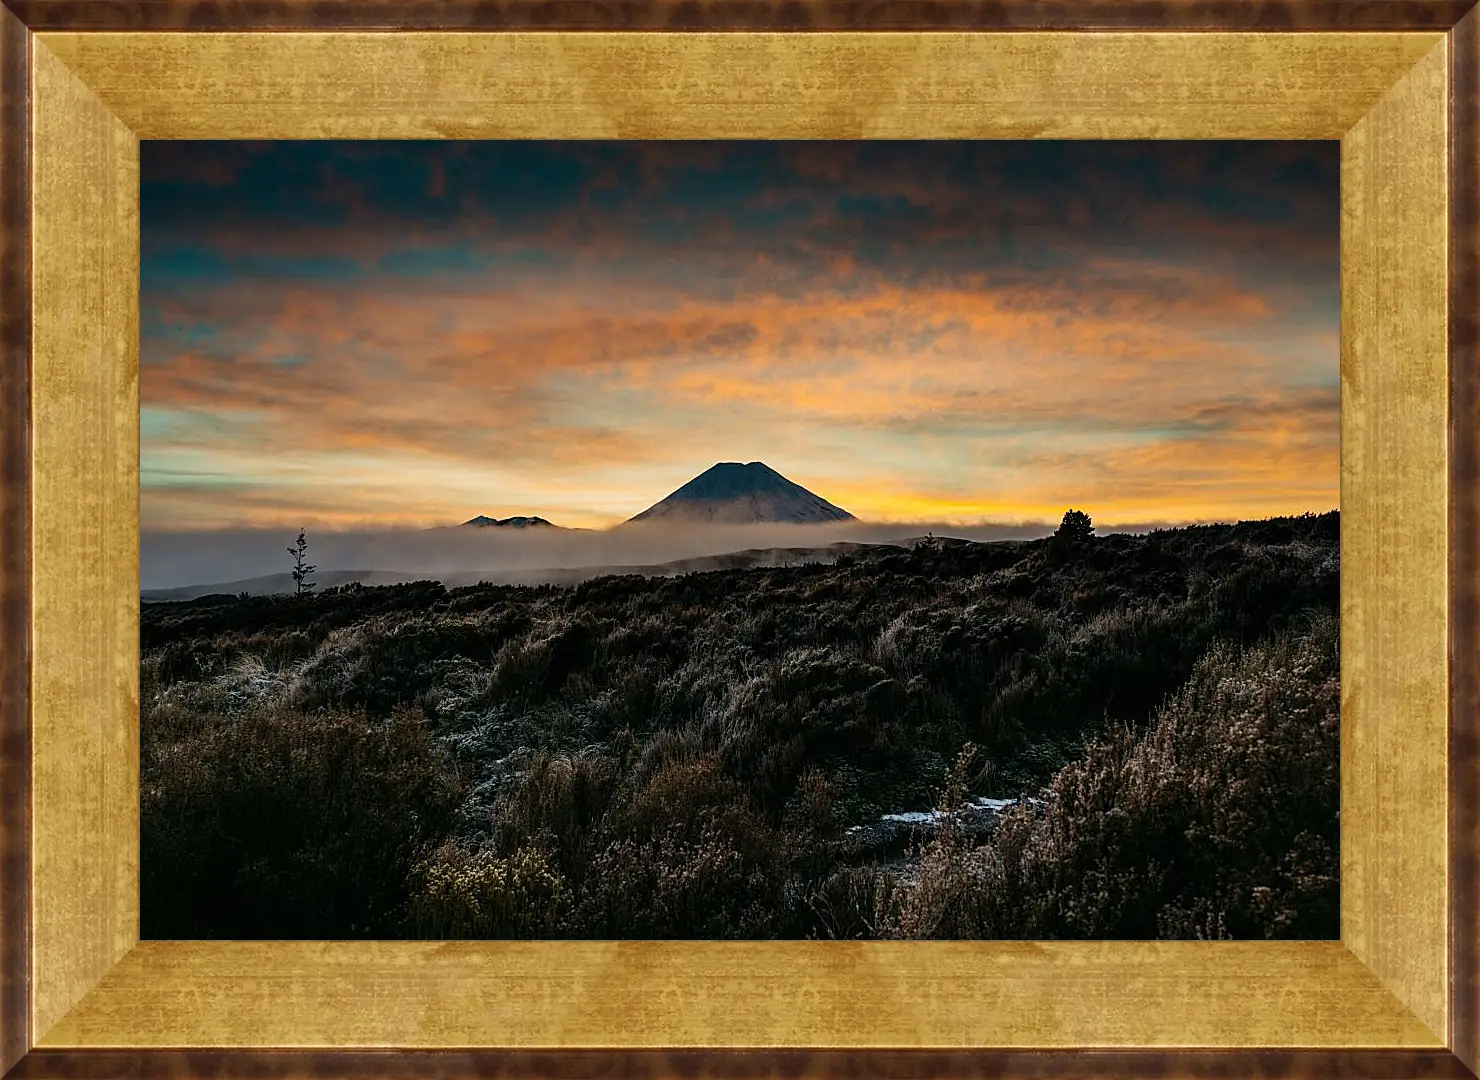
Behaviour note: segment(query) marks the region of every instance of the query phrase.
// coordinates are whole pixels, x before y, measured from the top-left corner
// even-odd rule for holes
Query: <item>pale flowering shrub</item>
[[[535,848],[520,848],[508,857],[499,857],[488,851],[467,852],[448,842],[413,872],[412,922],[419,935],[435,939],[486,938],[544,938],[563,933],[570,913],[571,893],[563,877],[546,854]]]

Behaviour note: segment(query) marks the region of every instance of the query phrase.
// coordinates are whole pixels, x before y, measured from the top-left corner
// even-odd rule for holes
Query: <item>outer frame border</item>
[[[1480,19],[1473,0],[909,0],[26,0],[0,0],[0,415],[0,756],[0,1068],[20,1077],[327,1076],[386,1077],[523,1076],[919,1076],[1147,1077],[1151,1076],[1462,1077],[1480,1075]],[[567,1050],[389,1051],[34,1051],[30,1017],[31,674],[29,649],[31,552],[31,33],[36,30],[126,30],[170,31],[411,30],[707,31],[936,30],[1085,31],[1444,31],[1450,35],[1449,282],[1449,865],[1450,1043],[1448,1051],[896,1051]]]
[[[30,30],[265,30],[483,30],[634,31],[1004,30],[1413,31],[1450,31],[1470,11],[1475,0],[362,0],[4,0]]]

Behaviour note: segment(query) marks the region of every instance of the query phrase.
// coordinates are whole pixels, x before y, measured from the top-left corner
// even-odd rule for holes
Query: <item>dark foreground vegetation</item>
[[[608,576],[573,588],[485,586],[447,591],[435,583],[329,590],[320,595],[145,604],[142,625],[142,913],[145,938],[729,937],[1330,938],[1338,936],[1338,519],[1335,514],[1154,533],[864,551],[835,565],[711,572],[670,579]],[[981,829],[947,813],[900,848],[871,831],[884,815],[1027,795]]]

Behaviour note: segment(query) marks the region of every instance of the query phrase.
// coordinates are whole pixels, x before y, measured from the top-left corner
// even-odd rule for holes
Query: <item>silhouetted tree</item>
[[[292,572],[292,577],[295,583],[297,596],[301,596],[310,591],[314,588],[314,583],[307,580],[316,567],[306,563],[306,534],[304,530],[300,530],[295,543],[287,548],[287,552],[294,558],[294,566]]]
[[[1078,510],[1070,509],[1065,513],[1060,526],[1054,535],[1062,540],[1073,541],[1084,541],[1090,539],[1094,533],[1094,529],[1090,516],[1086,513]]]

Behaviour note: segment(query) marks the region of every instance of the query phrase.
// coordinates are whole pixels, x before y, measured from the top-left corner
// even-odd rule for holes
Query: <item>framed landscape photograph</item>
[[[1039,142],[149,142],[141,145],[141,933],[144,938],[969,939],[1339,939],[1339,146],[1337,142]]]
[[[1480,77],[1480,18],[1461,0],[1227,5],[490,3],[219,4],[6,0],[0,19],[0,419],[0,885],[0,1066],[15,1076],[1179,1075],[1474,1076],[1480,1059],[1480,741]]]

